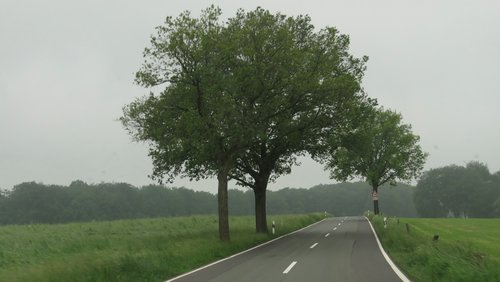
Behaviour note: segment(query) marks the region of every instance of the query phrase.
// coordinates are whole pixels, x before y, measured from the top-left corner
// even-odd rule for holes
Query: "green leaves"
[[[167,18],[164,24],[156,29],[157,33],[151,37],[151,46],[144,51],[145,62],[136,75],[136,83],[146,87],[159,86],[165,88],[162,92],[132,103],[124,109],[123,124],[136,139],[149,142],[154,166],[153,177],[160,180],[182,175],[197,179],[214,175],[227,184],[227,174],[236,179],[241,184],[265,192],[268,181],[289,172],[297,157],[307,152],[314,154],[324,149],[328,134],[351,127],[349,123],[354,119],[353,110],[366,99],[360,85],[365,68],[366,57],[359,59],[349,54],[349,38],[331,27],[315,32],[309,16],[288,17],[259,8],[248,12],[240,10],[223,24],[219,19],[221,10],[213,6],[203,11],[199,18],[192,18],[187,11],[176,18]],[[219,185],[219,194],[224,191]]]
[[[430,170],[424,173],[422,178],[418,183],[415,198],[415,203],[418,211],[421,216],[430,217],[445,217],[450,215],[457,217],[492,217],[500,215],[495,208],[495,201],[500,198],[500,181],[494,175],[490,173],[486,165],[478,162],[470,162],[463,166],[451,165]]]
[[[402,118],[400,114],[387,110],[373,108],[372,110],[367,112],[359,127],[340,137],[330,139],[332,150],[327,162],[327,167],[331,169],[332,177],[336,179],[344,181],[356,175],[365,178],[375,189],[385,183],[395,183],[395,181],[409,181],[418,176],[423,167],[427,154],[422,151],[418,142],[420,138],[411,132],[411,126],[402,123]]]
[[[279,14],[273,15],[261,8],[247,13],[240,11],[235,18],[229,20],[227,37],[239,42],[235,48],[233,75],[240,89],[248,99],[247,117],[255,121],[252,125],[257,135],[253,139],[250,149],[238,161],[237,170],[232,173],[241,185],[255,188],[261,182],[265,189],[268,181],[291,171],[291,166],[295,164],[296,156],[317,150],[327,132],[337,130],[348,121],[349,109],[351,104],[359,103],[365,97],[360,91],[360,81],[365,61],[354,59],[348,52],[348,37],[340,34],[333,28],[327,28],[315,33],[308,16],[288,17]]]
[[[281,14],[273,14],[261,8],[247,12],[240,10],[224,24],[219,20],[221,10],[212,6],[202,12],[200,18],[192,18],[188,11],[175,18],[168,17],[151,38],[151,46],[144,50],[145,63],[136,75],[136,82],[144,87],[160,86],[165,88],[162,92],[135,101],[126,107],[121,121],[136,140],[147,141],[151,146],[150,155],[153,159],[155,171],[153,177],[170,179],[177,174],[183,174],[195,178],[204,177],[216,168],[221,159],[231,163],[240,162],[242,166],[257,171],[264,168],[270,173],[288,173],[295,162],[295,157],[309,151],[316,150],[319,143],[324,144],[325,134],[348,126],[350,108],[364,99],[360,84],[365,67],[366,57],[358,59],[348,53],[349,37],[341,34],[334,28],[326,28],[316,32],[308,16],[287,17]]]

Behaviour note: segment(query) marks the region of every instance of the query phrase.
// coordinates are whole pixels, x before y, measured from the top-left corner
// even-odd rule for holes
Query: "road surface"
[[[336,281],[343,282],[354,281],[383,282],[402,281],[395,273],[381,253],[368,221],[363,217],[345,217],[341,218],[329,218],[300,231],[265,245],[181,277],[175,278],[168,281],[183,282],[207,281],[228,282],[242,281],[247,282],[263,281],[275,282],[279,281],[296,282],[307,282]]]

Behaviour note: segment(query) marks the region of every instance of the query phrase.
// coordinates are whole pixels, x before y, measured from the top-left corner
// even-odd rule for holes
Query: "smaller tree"
[[[403,124],[401,115],[393,111],[375,108],[365,112],[357,127],[345,134],[334,136],[329,140],[330,150],[326,157],[326,168],[330,170],[332,178],[343,181],[357,177],[363,177],[372,188],[372,193],[375,214],[379,214],[378,195],[378,188],[386,182],[396,186],[396,181],[406,182],[419,176],[425,162],[427,154],[423,152],[419,144],[419,136],[412,133],[410,125]]]

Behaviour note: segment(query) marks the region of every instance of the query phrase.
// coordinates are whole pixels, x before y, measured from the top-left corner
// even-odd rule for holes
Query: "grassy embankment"
[[[382,217],[373,217],[372,222],[385,249],[393,260],[409,277],[413,282],[424,281],[468,281],[500,281],[500,219],[400,219],[398,224],[397,219],[391,218],[388,223],[388,228],[384,230]],[[433,239],[434,235],[439,235],[439,239],[435,242]],[[407,233],[406,224],[410,225]]]
[[[323,218],[320,214],[305,215],[273,216],[268,217],[270,224],[274,219],[277,224],[277,232],[275,236],[254,233],[254,217],[230,217],[231,243],[223,243],[218,240],[218,226],[216,216],[202,216],[84,223],[53,225],[0,226],[0,281],[139,281],[163,281],[184,272],[238,252],[273,238],[308,225]]]

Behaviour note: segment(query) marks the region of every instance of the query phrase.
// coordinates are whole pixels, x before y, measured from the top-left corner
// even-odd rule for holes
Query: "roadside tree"
[[[256,232],[267,232],[266,205],[266,194],[268,183],[281,175],[289,173],[298,156],[317,151],[326,137],[346,127],[354,114],[352,108],[367,100],[360,86],[367,58],[355,58],[349,54],[349,37],[330,27],[315,31],[310,18],[306,16],[289,17],[279,14],[272,14],[266,10],[259,8],[253,11],[247,12],[240,10],[234,18],[229,19],[227,28],[228,32],[227,37],[239,47],[234,50],[232,68],[235,80],[244,96],[249,97],[249,103],[246,107],[253,117],[256,135],[252,136],[251,146],[237,161],[235,169],[231,173],[231,177],[237,180],[238,184],[251,188],[254,192],[255,202]]]
[[[363,177],[372,188],[372,195],[374,206],[374,213],[379,214],[378,196],[380,186],[386,183],[393,185],[398,181],[409,181],[419,176],[425,162],[427,154],[423,152],[419,144],[419,137],[411,132],[411,126],[403,123],[401,115],[389,110],[374,108],[370,111],[366,111],[363,119],[358,127],[344,135],[333,136],[330,140],[331,144],[330,152],[326,157],[326,168],[330,169],[332,178],[343,181],[357,177]]]
[[[137,141],[146,141],[150,144],[149,154],[153,162],[153,179],[170,181],[179,175],[195,179],[217,176],[218,182],[219,238],[224,241],[229,240],[228,201],[227,186],[230,172],[234,167],[237,157],[248,148],[248,142],[255,134],[252,130],[252,120],[243,109],[248,103],[244,92],[239,91],[240,85],[234,83],[234,75],[229,60],[234,45],[225,36],[224,26],[219,19],[221,11],[213,6],[202,12],[200,18],[192,18],[188,12],[184,12],[178,18],[167,17],[163,26],[157,27],[157,34],[151,37],[151,47],[145,49],[144,53],[145,61],[141,69],[136,74],[136,82],[145,87],[163,88],[159,94],[153,94],[136,100],[124,108],[124,114],[120,121]]]

